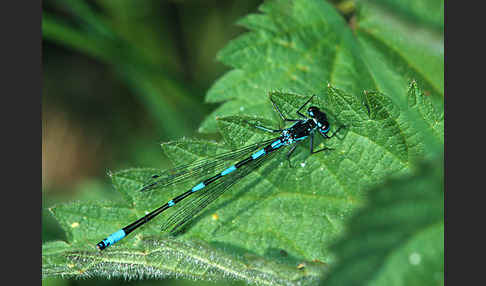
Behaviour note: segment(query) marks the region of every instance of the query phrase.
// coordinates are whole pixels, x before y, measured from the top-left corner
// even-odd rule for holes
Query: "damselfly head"
[[[327,120],[327,118],[326,114],[317,107],[313,106],[312,106],[308,108],[308,113],[310,117],[317,119]]]

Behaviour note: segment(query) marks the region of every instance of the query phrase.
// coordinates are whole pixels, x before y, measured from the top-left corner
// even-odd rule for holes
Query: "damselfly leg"
[[[280,117],[283,121],[294,122],[299,121],[299,119],[290,119],[285,117],[279,108],[277,104],[276,104],[271,96],[269,96],[269,98],[273,106],[274,110],[278,113]]]
[[[319,133],[320,134],[326,139],[328,139],[332,138],[337,135],[342,128],[347,128],[346,126],[342,125],[337,129],[337,130],[333,132],[333,134],[329,136],[330,135]],[[342,140],[342,138],[337,137],[337,138]]]
[[[300,112],[302,109],[303,108],[312,100],[315,95],[313,95],[299,108],[296,112],[297,114],[302,117],[307,119],[308,117],[303,114]]]
[[[305,119],[290,119],[285,117],[275,102],[270,98],[275,110],[283,121],[294,122],[291,126],[284,129],[275,129],[249,123],[256,128],[271,133],[280,133],[278,137],[259,142],[248,146],[222,153],[211,158],[206,158],[149,176],[147,183],[139,191],[149,191],[170,186],[174,186],[183,182],[189,181],[193,182],[192,188],[187,189],[150,212],[108,236],[97,244],[98,249],[102,250],[116,243],[160,214],[170,209],[176,210],[167,218],[162,226],[163,231],[175,232],[192,219],[200,214],[203,209],[221,196],[225,191],[258,168],[286,147],[291,147],[286,156],[290,167],[290,157],[294,152],[298,143],[310,137],[310,153],[314,154],[323,151],[332,149],[326,147],[314,152],[314,135],[317,131],[326,139],[331,138],[341,130],[342,126],[330,136],[327,135],[330,129],[330,124],[327,119],[326,113],[315,106],[310,106],[307,110],[307,116],[301,112],[314,96],[311,96],[295,113]]]
[[[320,153],[318,152],[329,150],[334,150],[333,148],[323,147],[322,149],[315,151],[314,150],[314,144],[313,146],[314,142],[313,141],[314,137],[314,133],[311,133],[310,136],[310,153],[313,154]],[[323,135],[324,134],[318,133],[322,135],[323,136],[327,136],[325,135]],[[328,138],[330,138],[329,136]]]

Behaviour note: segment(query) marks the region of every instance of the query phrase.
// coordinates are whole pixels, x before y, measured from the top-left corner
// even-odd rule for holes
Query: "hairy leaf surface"
[[[164,171],[153,169],[130,169],[111,173],[114,188],[124,198],[123,202],[98,201],[92,202],[75,202],[54,207],[50,210],[68,234],[68,242],[47,242],[43,248],[43,276],[152,278],[183,277],[206,280],[225,279],[243,280],[257,285],[287,285],[314,284],[337,260],[330,247],[342,236],[345,224],[355,211],[366,203],[366,190],[378,186],[391,176],[408,176],[415,168],[415,163],[425,157],[429,149],[443,145],[443,113],[433,101],[443,96],[443,81],[435,72],[443,72],[443,61],[440,50],[429,49],[417,59],[419,49],[392,34],[393,26],[377,29],[381,20],[369,13],[374,7],[364,6],[352,29],[326,1],[308,0],[268,1],[260,7],[262,13],[248,16],[239,22],[250,30],[228,44],[217,57],[233,69],[217,81],[207,94],[207,101],[223,103],[203,122],[200,129],[205,132],[219,132],[223,139],[222,143],[185,139],[163,144],[163,150],[176,166],[207,158],[275,136],[251,126],[257,124],[276,129],[284,127],[268,98],[268,93],[288,118],[298,118],[295,112],[312,94],[316,95],[309,105],[318,106],[328,114],[333,138],[325,140],[318,135],[315,139],[316,150],[325,146],[333,149],[310,156],[308,141],[303,141],[292,156],[290,167],[286,159],[287,151],[283,151],[229,190],[186,225],[183,232],[174,238],[160,232],[160,225],[174,210],[169,210],[117,244],[101,252],[94,249],[97,242],[198,183],[196,179],[149,192],[139,192],[150,177]],[[236,162],[222,162],[222,170]],[[427,58],[429,66],[422,66],[421,61]]]

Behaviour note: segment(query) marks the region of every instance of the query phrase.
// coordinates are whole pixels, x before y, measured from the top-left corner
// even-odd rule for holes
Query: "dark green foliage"
[[[399,179],[391,180],[379,188],[369,193],[369,206],[357,212],[347,225],[346,238],[331,248],[341,260],[333,268],[328,278],[322,285],[443,285],[444,281],[444,206],[443,163],[442,157],[435,160],[421,165],[414,175],[406,176]]]
[[[369,285],[424,285],[431,281],[442,281],[443,225],[441,161],[432,161],[438,169],[417,167],[441,152],[443,145],[443,50],[440,39],[426,38],[422,41],[397,19],[383,16],[384,10],[374,6],[360,6],[351,26],[325,1],[312,0],[268,1],[260,7],[261,14],[249,15],[239,22],[251,31],[230,42],[219,54],[219,60],[233,68],[213,85],[206,97],[208,102],[223,103],[200,126],[202,132],[220,132],[224,143],[186,139],[162,144],[163,150],[176,166],[269,138],[268,134],[250,127],[248,121],[276,127],[283,126],[274,113],[268,98],[269,93],[289,118],[313,94],[317,95],[311,104],[321,107],[329,114],[333,133],[344,124],[343,133],[327,141],[316,141],[335,150],[310,156],[307,143],[298,148],[292,159],[294,168],[287,167],[284,152],[233,187],[194,219],[176,239],[160,232],[159,226],[167,215],[162,215],[118,244],[101,253],[94,249],[95,243],[190,187],[196,182],[144,194],[136,192],[157,169],[132,169],[116,172],[111,176],[115,190],[124,196],[124,202],[114,203],[110,201],[78,202],[53,207],[51,211],[68,234],[68,242],[54,241],[43,245],[43,275],[67,277],[122,277],[134,279],[172,277],[182,277],[206,280],[227,279],[246,281],[251,284],[276,285],[316,284],[324,273],[330,275],[328,283]],[[380,189],[372,192],[368,199],[368,189]],[[421,262],[424,268],[413,268]]]

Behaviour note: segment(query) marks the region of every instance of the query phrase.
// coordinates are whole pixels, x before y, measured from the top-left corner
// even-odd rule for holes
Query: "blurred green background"
[[[218,139],[218,134],[197,134],[199,123],[217,106],[204,103],[205,93],[214,81],[229,69],[214,59],[218,51],[245,29],[234,24],[238,19],[249,13],[254,13],[262,1],[224,1],[208,0],[166,1],[105,0],[93,1],[59,0],[44,0],[43,4],[42,77],[42,189],[44,210],[54,204],[66,201],[101,197],[105,198],[116,195],[106,174],[106,170],[119,170],[131,167],[157,167],[164,168],[171,166],[160,150],[159,143],[185,136]],[[44,279],[42,285],[113,285],[117,284],[170,285],[202,285],[215,283],[170,280],[164,281],[132,281],[72,280]],[[42,236],[43,241],[64,239],[64,234],[46,209],[43,211]],[[352,10],[352,1],[332,1],[345,14]]]
[[[205,92],[216,79],[229,69],[215,60],[216,54],[226,43],[245,30],[233,24],[241,17],[251,12],[255,12],[262,1],[162,1],[106,0],[98,1],[44,0],[43,4],[42,77],[42,188],[44,209],[58,202],[97,197],[109,197],[114,195],[110,180],[106,174],[107,169],[118,170],[130,167],[168,167],[169,163],[162,153],[158,143],[186,136],[195,136],[218,139],[217,135],[196,135],[199,122],[217,106],[204,103]],[[170,280],[164,281],[121,281],[44,279],[42,285],[116,285],[120,284],[141,285],[200,285],[215,283]],[[64,239],[64,234],[46,209],[43,213],[42,236],[43,241]]]

